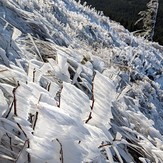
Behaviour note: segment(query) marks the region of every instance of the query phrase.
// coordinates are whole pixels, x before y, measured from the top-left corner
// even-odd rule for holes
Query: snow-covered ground
[[[148,42],[142,38],[136,38],[123,27],[119,24],[113,21],[92,9],[87,6],[83,6],[73,0],[0,0],[0,143],[0,163],[96,163],[114,162],[127,163],[163,163],[163,116],[163,47],[154,42]]]

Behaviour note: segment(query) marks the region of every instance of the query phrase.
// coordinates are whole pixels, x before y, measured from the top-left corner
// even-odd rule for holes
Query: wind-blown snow
[[[113,21],[92,9],[87,6],[83,6],[73,0],[1,0],[0,3],[0,143],[0,162],[7,163],[15,162],[18,163],[24,163],[28,162],[35,163],[67,163],[88,162],[92,163],[119,162],[121,163],[138,162],[146,163],[153,162],[159,163],[163,162],[163,54],[163,47],[156,43],[135,37],[119,24]]]

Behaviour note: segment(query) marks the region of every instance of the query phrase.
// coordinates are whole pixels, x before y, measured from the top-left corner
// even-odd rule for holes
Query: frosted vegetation
[[[0,3],[0,143],[0,163],[48,163],[111,163],[115,162],[120,163],[151,163],[163,163],[163,117],[163,47],[156,43],[150,42],[139,37],[135,37],[120,25],[92,9],[87,6],[84,7],[78,3],[72,0],[1,0]]]
[[[140,30],[133,32],[137,35],[139,35],[151,41],[153,40],[154,33],[156,21],[157,19],[157,14],[159,6],[159,0],[150,0],[147,4],[147,10],[145,11],[141,11],[140,10],[139,15],[142,17],[136,21],[135,25],[142,21],[143,23],[143,28],[144,29]]]

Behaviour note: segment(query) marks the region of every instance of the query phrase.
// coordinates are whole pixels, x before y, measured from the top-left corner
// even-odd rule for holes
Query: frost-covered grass
[[[163,159],[163,65],[163,47],[155,43],[144,40],[145,39],[135,37],[120,25],[92,9],[87,6],[84,7],[78,3],[72,0],[1,0],[0,3],[0,143],[0,162],[5,163],[25,163],[29,162],[34,163],[74,163],[87,162],[91,163],[118,162],[123,163],[138,162],[147,163],[151,162],[162,163]]]

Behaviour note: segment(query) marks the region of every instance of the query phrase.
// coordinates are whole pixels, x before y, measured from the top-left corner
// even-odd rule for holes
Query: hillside
[[[138,14],[141,10],[142,11],[146,10],[146,5],[149,0],[142,0],[138,1],[134,0],[81,0],[82,3],[86,2],[85,1],[90,5],[100,11],[103,11],[105,15],[110,17],[111,19],[121,23],[122,25],[130,31],[134,31],[137,30],[142,29],[142,25],[140,24],[136,25],[136,26],[134,25],[136,21],[140,18]],[[163,27],[162,29],[163,23],[163,16],[162,18],[163,12],[163,1],[161,0],[159,2],[159,8],[157,17],[157,21],[155,29],[154,41],[158,42],[163,45]]]
[[[163,116],[163,47],[156,43],[150,42],[141,38],[135,37],[121,25],[98,13],[94,10],[80,4],[73,0],[1,0],[0,3],[0,143],[0,163],[105,163],[109,162],[126,163],[163,163]]]

